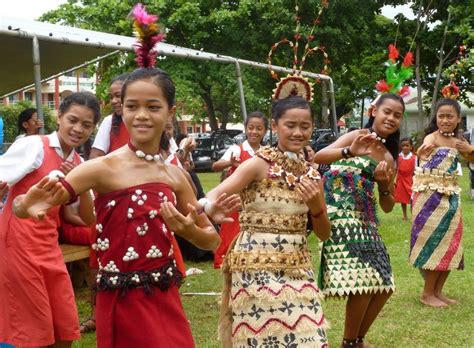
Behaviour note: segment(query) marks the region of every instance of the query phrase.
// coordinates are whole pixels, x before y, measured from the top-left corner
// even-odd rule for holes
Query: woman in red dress
[[[268,119],[260,111],[255,111],[250,113],[245,121],[245,132],[247,136],[247,140],[243,143],[239,145],[234,145],[230,147],[218,161],[213,164],[213,171],[220,171],[228,169],[227,178],[233,173],[240,164],[253,157],[260,148],[262,140],[268,128]],[[239,215],[236,210],[231,216],[234,222],[221,224],[220,231],[221,242],[214,254],[214,268],[221,268],[223,260],[233,239],[237,236],[240,231]]]
[[[0,159],[0,195],[5,182],[10,185],[7,202],[4,210],[0,216],[0,342],[10,343],[16,346],[34,346],[39,347],[54,346],[69,347],[72,341],[80,338],[78,316],[71,283],[58,242],[59,206],[49,210],[40,221],[32,218],[20,219],[12,213],[21,199],[17,199],[42,178],[53,172],[58,172],[65,162],[79,163],[80,159],[74,148],[80,146],[88,139],[100,117],[100,105],[91,93],[73,93],[61,103],[58,119],[58,131],[46,136],[33,135],[17,140]],[[88,224],[93,224],[92,201],[88,191],[84,190],[80,198],[81,212],[87,212],[80,217]]]
[[[412,188],[413,179],[416,163],[416,157],[413,152],[414,148],[411,138],[403,138],[400,142],[401,152],[398,157],[397,162],[397,171],[395,191],[394,197],[396,203],[401,203],[403,214],[403,220],[408,220],[407,213],[407,204],[411,204]]]

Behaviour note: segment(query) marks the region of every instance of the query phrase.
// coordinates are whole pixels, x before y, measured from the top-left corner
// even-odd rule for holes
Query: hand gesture
[[[240,162],[240,158],[235,156],[234,153],[231,153],[231,157],[230,157],[229,161],[233,167],[237,167],[241,164]]]
[[[62,196],[63,197],[67,194],[67,190],[59,183],[57,178],[50,178],[46,176],[28,190],[26,194],[16,198],[21,198],[21,207],[27,214],[30,217],[41,220],[45,217],[47,210],[59,204]]]
[[[417,153],[417,155],[420,159],[427,160],[430,155],[436,146],[433,144],[423,144],[418,148]]]
[[[62,172],[66,175],[73,169],[77,166],[72,162],[66,161],[65,160],[62,164],[61,162],[60,171]]]
[[[297,186],[296,186],[295,190],[301,197],[305,203],[312,212],[319,212],[322,208],[321,204],[322,200],[322,193],[319,186],[318,182],[311,180],[307,178],[303,178]]]
[[[387,189],[391,181],[393,174],[393,170],[389,166],[387,162],[385,161],[380,161],[374,171],[374,177],[377,182],[379,186],[382,186]]]
[[[361,156],[368,155],[371,153],[370,148],[370,146],[374,143],[376,139],[374,135],[369,133],[363,132],[356,137],[353,142],[350,146],[350,152],[355,156]]]
[[[469,155],[473,149],[471,145],[467,142],[468,141],[464,139],[462,140],[457,140],[455,146],[457,150],[458,150],[461,155],[465,156],[465,157]]]
[[[185,151],[191,152],[195,149],[196,145],[196,143],[195,139],[191,136],[187,137],[186,139],[183,147]]]
[[[222,193],[215,202],[210,202],[210,207],[206,207],[206,213],[216,224],[229,223],[235,221],[230,217],[226,217],[231,213],[239,208],[241,204],[239,195],[234,194],[228,197],[226,193]]]
[[[171,202],[163,202],[161,205],[160,213],[169,229],[179,235],[186,235],[186,232],[191,228],[195,226],[198,215],[195,207],[188,203],[189,212],[186,217],[178,211]]]

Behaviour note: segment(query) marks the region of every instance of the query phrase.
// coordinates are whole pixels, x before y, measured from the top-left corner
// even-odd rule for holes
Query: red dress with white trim
[[[219,246],[216,250],[214,254],[214,268],[220,268],[231,243],[240,231],[239,216],[238,210],[228,215],[234,219],[234,222],[230,223],[225,223],[221,224],[220,231],[221,242]],[[250,153],[244,150],[242,144],[240,144],[240,162],[242,163],[247,160],[253,157]],[[237,167],[232,167],[229,171],[228,176],[229,176],[235,171]]]
[[[59,170],[63,160],[50,145],[48,137],[41,136],[44,153],[43,164],[11,187],[5,207],[0,217],[0,342],[7,342],[17,346],[50,346],[57,340],[70,341],[80,339],[78,315],[71,283],[58,242],[59,207],[50,209],[43,220],[19,219],[12,213],[12,202],[15,197],[22,194],[52,171]],[[75,154],[74,162],[79,161],[79,156]]]
[[[401,152],[399,155],[397,161],[397,174],[395,188],[394,198],[396,203],[410,204],[411,200],[412,192],[413,178],[415,170],[416,164],[416,156],[411,153],[405,157]]]
[[[142,347],[194,347],[191,331],[183,310],[178,291],[182,276],[176,265],[172,244],[172,235],[159,213],[161,202],[169,201],[176,205],[176,198],[169,185],[158,183],[148,183],[101,195],[95,199],[97,218],[97,240],[93,247],[97,250],[99,262],[99,272],[97,278],[97,343],[99,348]]]

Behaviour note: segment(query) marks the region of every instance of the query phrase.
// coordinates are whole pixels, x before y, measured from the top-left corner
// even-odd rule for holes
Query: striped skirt
[[[440,271],[446,271],[464,268],[462,241],[463,227],[461,212],[461,200],[459,194],[448,195],[429,190],[415,193],[413,204],[413,221],[411,235],[411,240],[409,261],[414,267],[427,270]]]

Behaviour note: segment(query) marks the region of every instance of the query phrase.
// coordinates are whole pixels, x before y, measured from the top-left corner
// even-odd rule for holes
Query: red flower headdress
[[[389,60],[384,64],[388,67],[385,72],[386,79],[378,81],[375,86],[378,91],[382,93],[395,93],[405,97],[409,92],[409,87],[403,83],[413,75],[413,55],[411,51],[407,53],[399,69],[398,66],[399,51],[394,45],[390,44],[389,47]]]
[[[137,42],[133,45],[136,56],[135,60],[139,67],[145,68],[154,67],[158,53],[154,48],[157,43],[164,40],[165,36],[161,31],[157,23],[158,17],[154,15],[150,15],[146,12],[146,8],[139,2],[132,10],[129,16],[133,19],[134,33],[137,38]]]
[[[268,54],[267,59],[271,76],[275,79],[279,80],[274,90],[273,99],[283,99],[292,96],[300,96],[311,102],[313,95],[313,84],[306,78],[301,75],[307,57],[316,52],[322,53],[324,58],[324,65],[322,74],[327,74],[329,61],[328,56],[323,46],[310,46],[315,39],[314,32],[315,27],[320,21],[320,17],[324,9],[328,7],[328,0],[323,0],[322,5],[317,17],[314,21],[310,34],[305,37],[306,42],[301,60],[298,60],[298,50],[300,41],[303,37],[300,33],[300,21],[298,15],[298,5],[295,6],[296,14],[296,28],[293,42],[286,38],[274,44],[271,48]],[[292,73],[281,79],[272,68],[272,56],[279,46],[287,44],[293,52],[293,62]]]
[[[450,78],[450,83],[442,88],[441,93],[444,98],[455,99],[455,100],[459,97],[460,93],[460,89],[454,81],[459,73],[459,67],[461,67],[465,59],[466,47],[462,44],[459,48],[458,56],[454,64],[446,69],[445,74]]]

